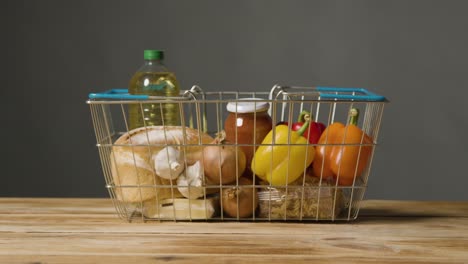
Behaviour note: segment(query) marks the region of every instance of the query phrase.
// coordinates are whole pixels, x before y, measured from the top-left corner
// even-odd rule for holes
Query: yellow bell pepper
[[[282,186],[294,181],[304,174],[306,169],[313,161],[315,154],[315,149],[302,134],[308,127],[310,120],[307,120],[299,131],[291,131],[287,125],[279,125],[272,129],[263,140],[261,145],[256,151],[251,164],[252,171],[260,178],[276,186]]]

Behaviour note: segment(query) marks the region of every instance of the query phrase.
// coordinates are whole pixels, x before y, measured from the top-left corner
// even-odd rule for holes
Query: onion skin
[[[252,180],[244,177],[240,177],[238,182],[240,186],[229,188],[223,189],[221,194],[222,200],[222,204],[224,213],[230,217],[237,218],[244,218],[252,216],[254,212],[258,205],[258,199],[257,192],[254,186]]]
[[[241,148],[234,145],[227,144],[219,144],[218,139],[212,142],[219,145],[206,146],[204,147],[201,159],[204,166],[204,172],[207,182],[214,184],[230,184],[236,181],[243,173],[246,167],[246,158],[245,154]],[[237,153],[237,161],[236,158],[236,151]],[[236,171],[236,166],[237,168],[237,174]]]

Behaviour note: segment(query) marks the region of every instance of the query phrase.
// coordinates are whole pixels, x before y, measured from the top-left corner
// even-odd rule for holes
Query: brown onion
[[[246,157],[241,148],[234,145],[226,144],[226,142],[218,139],[216,139],[211,143],[219,145],[205,146],[203,150],[203,156],[202,158],[205,176],[208,182],[214,184],[229,184],[235,182],[243,173],[246,167]]]
[[[242,218],[252,216],[254,212],[258,205],[258,198],[257,193],[252,180],[244,177],[240,177],[238,182],[238,186],[230,188],[223,189],[221,194],[222,198],[222,204],[223,210],[228,216],[238,218],[236,217]]]

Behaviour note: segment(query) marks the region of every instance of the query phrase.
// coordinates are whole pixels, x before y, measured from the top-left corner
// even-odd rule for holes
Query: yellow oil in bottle
[[[145,57],[145,65],[132,76],[129,85],[129,94],[143,94],[152,96],[169,97],[179,96],[180,88],[174,73],[167,70],[161,61],[163,57],[157,53],[149,53],[155,57]],[[129,104],[129,128],[132,129],[145,126],[160,125],[168,126],[169,125],[180,125],[180,118],[179,105],[173,101],[162,99],[148,103],[142,102]]]
[[[129,113],[130,129],[146,126],[159,125],[180,125],[179,111],[179,107],[177,103],[166,103],[163,98],[160,102],[129,104]],[[167,72],[137,72],[130,81],[129,94],[143,94],[153,96],[169,96],[171,97],[179,95],[179,85],[173,73]]]

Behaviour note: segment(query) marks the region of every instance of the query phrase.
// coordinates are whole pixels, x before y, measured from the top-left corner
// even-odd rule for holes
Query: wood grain
[[[231,222],[208,223],[202,222],[163,222],[129,223],[117,218],[111,201],[107,199],[11,198],[0,198],[0,263],[198,263],[214,262],[219,263],[365,263],[468,263],[468,202],[390,201],[365,201],[357,221],[333,223]]]

